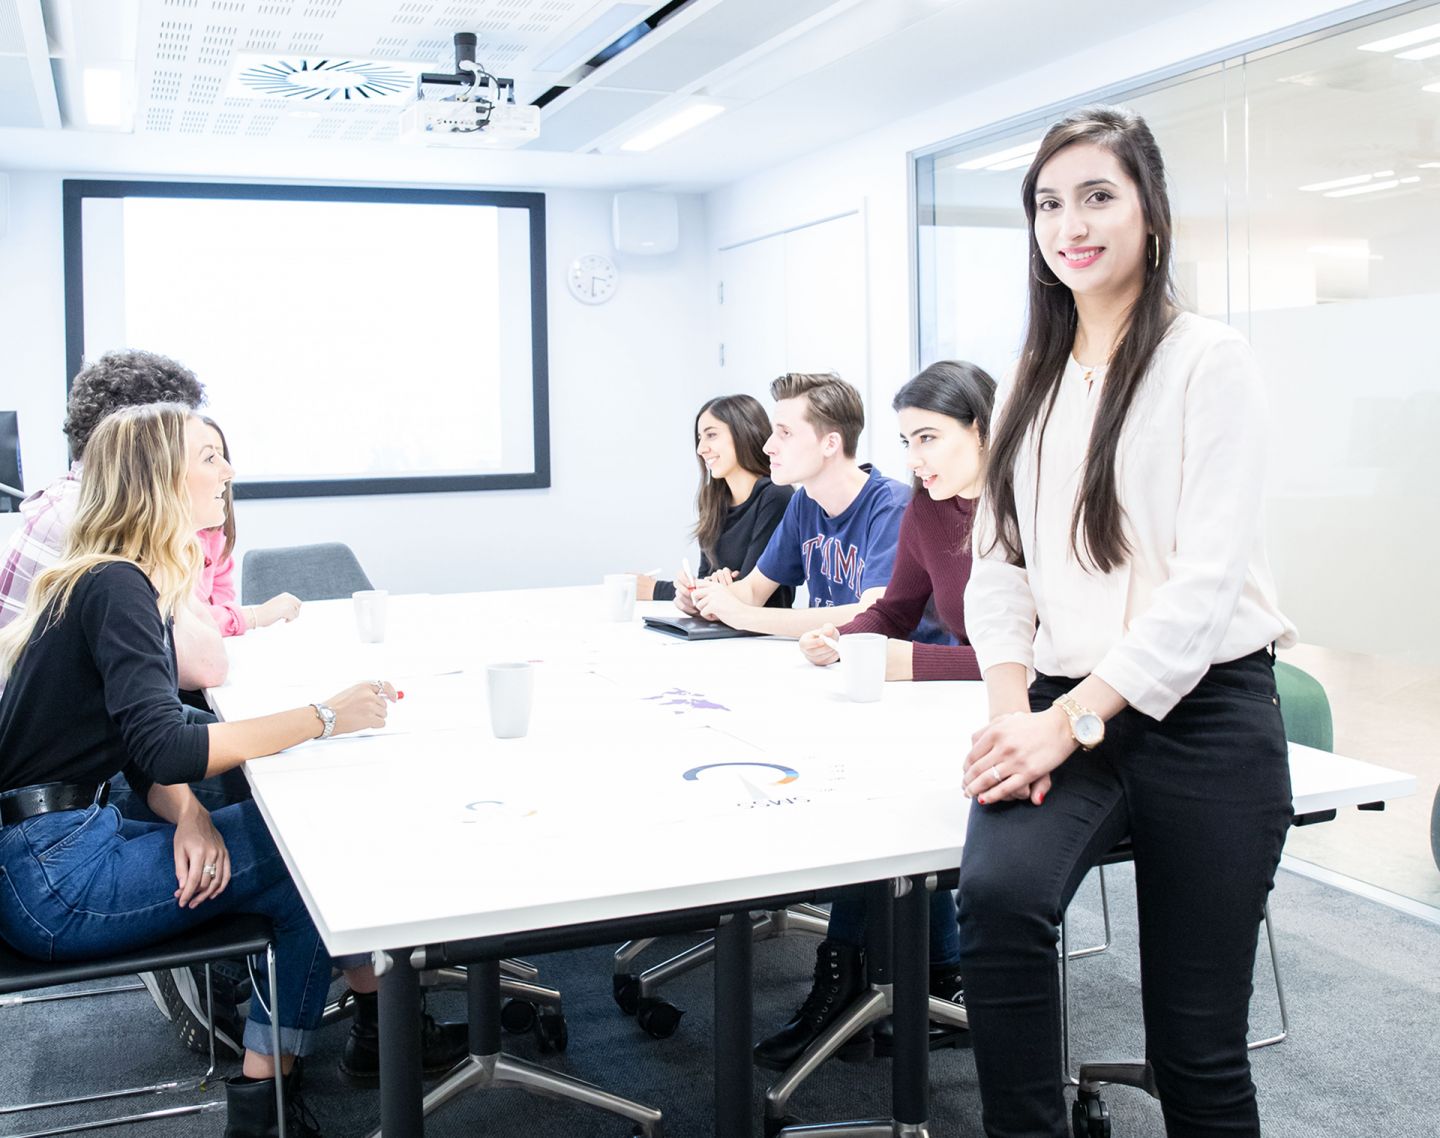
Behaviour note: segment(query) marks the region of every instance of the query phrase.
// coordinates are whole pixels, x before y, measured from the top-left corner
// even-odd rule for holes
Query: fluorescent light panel
[[[1401,182],[1393,179],[1384,181],[1325,192],[1324,196],[1332,198],[1339,198],[1391,189],[1397,187]]]
[[[593,57],[597,51],[609,45],[623,33],[643,19],[647,12],[647,6],[640,4],[618,4],[608,10],[556,49],[534,69],[541,72],[566,73]]]
[[[1435,24],[1367,44],[1359,45],[1359,50],[1373,52],[1387,53],[1440,38],[1440,24]]]
[[[1398,53],[1395,58],[1409,60],[1424,60],[1440,55],[1440,42],[1436,42],[1421,47]]]
[[[131,109],[131,96],[126,84],[126,77],[121,71],[111,68],[86,68],[83,73],[83,95],[87,125],[94,127],[123,127],[129,125]]]
[[[993,169],[1012,169],[1022,165],[1027,165],[1033,158],[1039,147],[1041,140],[1037,139],[962,163],[957,168],[968,170]]]
[[[1371,181],[1376,175],[1367,174],[1347,177],[1297,187],[1304,192],[1319,192],[1337,189],[1344,187],[1360,185]]]
[[[1429,84],[1421,88],[1423,92],[1440,93],[1440,82]]]
[[[651,150],[672,140],[682,134],[721,114],[726,108],[721,104],[708,103],[691,105],[641,131],[621,144],[620,150],[628,152],[643,152]]]

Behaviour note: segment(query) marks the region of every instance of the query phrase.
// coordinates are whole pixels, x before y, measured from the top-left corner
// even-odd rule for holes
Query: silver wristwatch
[[[328,706],[322,703],[312,703],[311,705],[322,723],[323,729],[318,738],[323,739],[331,737],[334,732],[336,723],[336,713]]]

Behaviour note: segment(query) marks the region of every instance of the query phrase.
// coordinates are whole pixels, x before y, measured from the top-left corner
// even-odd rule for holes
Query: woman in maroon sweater
[[[881,599],[842,628],[826,625],[803,635],[798,643],[809,660],[822,667],[839,659],[823,639],[856,632],[879,633],[889,637],[886,680],[978,680],[982,679],[965,631],[964,594],[971,567],[970,540],[975,501],[980,490],[996,383],[985,371],[967,362],[942,361],[931,365],[900,389],[893,401],[909,466],[915,476],[915,494],[903,515],[893,573]],[[910,639],[933,601],[934,615],[958,643],[951,645],[912,643]]]

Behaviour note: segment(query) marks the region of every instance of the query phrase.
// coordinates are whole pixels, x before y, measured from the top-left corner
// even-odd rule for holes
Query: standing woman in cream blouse
[[[1246,1046],[1247,1014],[1259,922],[1291,817],[1287,751],[1272,669],[1272,646],[1292,643],[1295,630],[1277,608],[1262,539],[1261,485],[1268,439],[1261,376],[1248,344],[1228,326],[1179,311],[1170,280],[1172,229],[1162,158],[1145,121],[1124,109],[1091,106],[1050,128],[1023,182],[1023,203],[1031,228],[1029,321],[1024,349],[999,415],[976,532],[975,559],[965,602],[969,632],[988,691],[991,718],[964,761],[972,807],[960,886],[961,951],[986,1131],[993,1138],[1066,1136],[1056,955],[1057,924],[1082,877],[1126,835],[1134,844],[1146,1037],[1169,1136],[1260,1135]]]

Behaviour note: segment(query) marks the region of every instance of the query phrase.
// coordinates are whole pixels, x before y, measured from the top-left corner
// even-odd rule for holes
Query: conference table
[[[309,743],[245,765],[254,796],[331,954],[374,953],[381,973],[381,1037],[418,1016],[420,971],[438,965],[707,926],[717,928],[716,1135],[752,1134],[748,914],[796,899],[824,898],[843,886],[889,881],[918,898],[931,875],[959,866],[970,804],[961,791],[961,758],[987,711],[982,683],[888,683],[878,703],[848,701],[837,669],[812,667],[789,640],[753,637],[691,643],[642,628],[640,616],[670,606],[639,604],[633,621],[611,621],[599,586],[501,592],[390,597],[384,643],[360,644],[350,600],[306,603],[299,619],[230,640],[230,678],[209,694],[217,713],[231,721],[317,701],[359,680],[388,679],[403,692],[383,729]],[[896,1125],[923,1126],[926,1094],[923,936],[896,925]],[[1414,777],[1354,760],[1292,746],[1296,814],[1313,815],[1414,792]],[[423,1132],[420,1073],[416,1049],[382,1044],[381,1127],[392,1138]],[[499,741],[490,730],[484,669],[496,662],[530,662],[534,678],[532,717],[526,737]],[[925,907],[898,901],[910,921]]]

